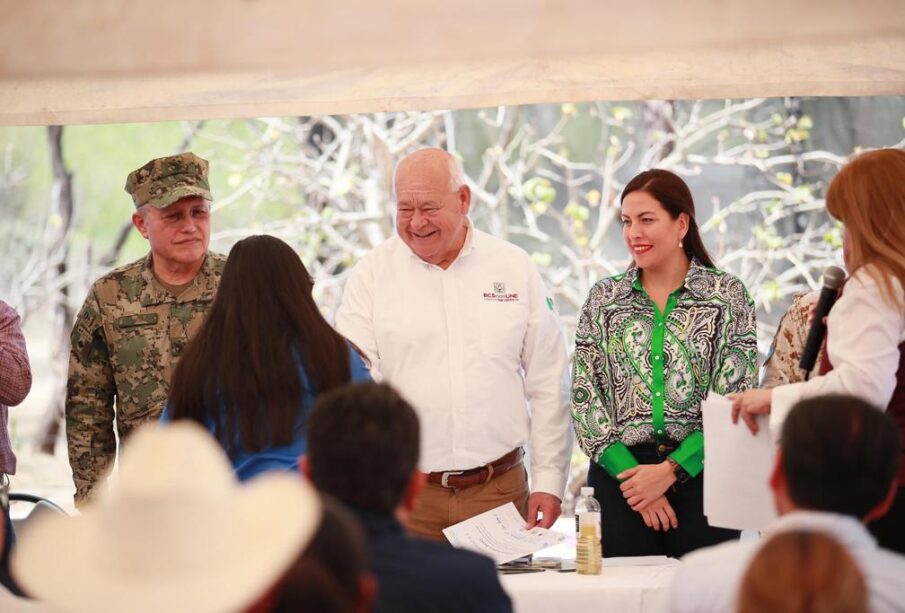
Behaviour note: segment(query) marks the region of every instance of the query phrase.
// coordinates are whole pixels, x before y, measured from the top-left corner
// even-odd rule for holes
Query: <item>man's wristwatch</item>
[[[690,478],[690,476],[686,470],[673,458],[667,455],[666,460],[671,466],[674,474],[676,478],[679,483],[683,483],[687,482]]]

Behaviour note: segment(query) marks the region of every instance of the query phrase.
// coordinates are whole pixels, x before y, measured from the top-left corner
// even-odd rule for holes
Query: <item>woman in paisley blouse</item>
[[[687,185],[672,172],[656,169],[643,172],[629,182],[621,196],[623,236],[634,262],[626,272],[597,282],[582,309],[576,336],[572,390],[572,414],[580,446],[591,460],[588,480],[603,508],[603,556],[660,555],[679,557],[692,550],[738,537],[735,531],[709,527],[703,514],[703,436],[700,403],[710,390],[723,394],[744,390],[756,385],[756,339],[754,306],[740,280],[715,268],[704,246],[695,221],[693,197]]]

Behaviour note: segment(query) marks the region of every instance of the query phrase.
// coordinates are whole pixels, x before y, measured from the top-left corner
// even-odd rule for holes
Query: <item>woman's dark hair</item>
[[[305,393],[317,394],[349,382],[351,377],[349,358],[350,345],[323,317],[312,296],[313,281],[297,253],[283,241],[269,235],[258,235],[239,240],[230,251],[216,296],[204,323],[179,360],[171,381],[169,406],[173,419],[189,418],[205,426],[214,425],[214,434],[230,452],[236,444],[249,451],[257,451],[270,445],[287,445],[293,440],[300,412],[310,409],[302,404]],[[300,378],[300,368],[304,369],[307,381]]]
[[[367,593],[362,580],[370,577],[370,562],[367,552],[364,531],[355,516],[329,495],[322,495],[323,511],[320,525],[314,536],[275,588],[270,613],[293,613],[301,611],[315,611],[319,613],[346,612],[369,610],[373,593]]]
[[[622,193],[620,200],[620,205],[627,195],[635,191],[642,191],[648,193],[660,203],[673,219],[677,219],[681,213],[687,214],[689,221],[688,231],[683,240],[684,250],[689,259],[695,259],[701,264],[710,268],[716,268],[702,241],[695,218],[695,208],[693,199],[690,189],[682,179],[674,173],[660,169],[652,169],[643,172],[636,176],[627,184]]]

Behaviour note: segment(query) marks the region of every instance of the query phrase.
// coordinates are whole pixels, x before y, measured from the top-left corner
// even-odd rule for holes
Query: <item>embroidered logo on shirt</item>
[[[552,297],[546,297],[546,303],[550,311],[554,311],[554,302]]]
[[[503,282],[497,281],[492,284],[493,292],[483,292],[483,296],[484,300],[503,302],[514,302],[519,300],[519,294],[514,292],[507,293],[506,288],[506,284]]]

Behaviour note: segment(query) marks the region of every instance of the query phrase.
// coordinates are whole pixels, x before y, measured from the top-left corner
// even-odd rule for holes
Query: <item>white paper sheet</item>
[[[649,566],[672,566],[679,563],[677,559],[664,556],[651,555],[651,556],[612,557],[603,559],[603,567],[626,567]]]
[[[539,527],[529,530],[525,529],[525,521],[511,502],[444,529],[443,533],[453,546],[478,552],[490,557],[498,564],[504,563],[554,545],[566,539],[564,535]]]
[[[704,489],[704,512],[710,525],[724,528],[761,530],[776,517],[772,494],[769,488],[769,479],[774,459],[775,450],[766,416],[758,416],[757,420],[760,427],[757,435],[753,435],[741,419],[736,425],[731,422],[731,400],[712,392],[702,404],[705,454]]]

